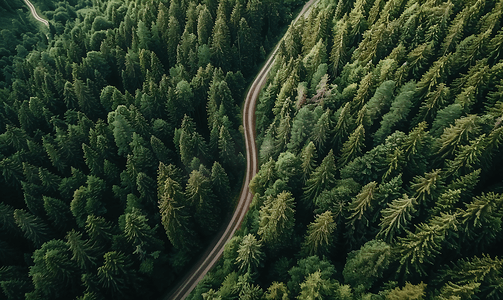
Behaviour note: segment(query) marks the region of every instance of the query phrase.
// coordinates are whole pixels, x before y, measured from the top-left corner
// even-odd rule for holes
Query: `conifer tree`
[[[319,166],[312,172],[304,187],[303,201],[310,206],[323,190],[328,190],[332,188],[335,183],[335,172],[336,168],[334,155],[332,149],[330,151]]]
[[[225,15],[218,15],[213,28],[211,39],[212,62],[214,62],[215,66],[220,67],[224,70],[229,70],[231,65],[229,58],[231,53],[231,49],[230,32],[227,23]]]
[[[227,174],[223,168],[218,162],[214,162],[211,171],[211,185],[214,192],[216,196],[220,199],[223,204],[228,203],[228,198],[230,195],[230,191],[229,178]]]
[[[234,165],[235,161],[235,144],[228,130],[225,126],[221,126],[218,142],[219,154],[220,161],[226,166],[230,166]]]
[[[285,284],[281,282],[273,282],[268,288],[264,296],[266,300],[284,300],[289,299],[289,295],[288,290]]]
[[[43,196],[44,206],[46,213],[48,218],[56,228],[63,230],[67,229],[70,225],[72,223],[71,214],[69,207],[67,204],[60,200],[52,197]]]
[[[443,187],[443,181],[441,171],[441,169],[436,169],[424,174],[424,176],[418,176],[414,177],[414,183],[410,187],[414,192],[414,196],[417,201],[424,204],[424,200],[425,201],[436,198]]]
[[[337,76],[342,67],[345,63],[347,59],[347,46],[349,43],[349,38],[348,34],[349,28],[347,13],[344,17],[337,21],[334,26],[334,34],[333,41],[334,41],[330,55],[330,60],[332,67],[332,75]]]
[[[176,53],[177,47],[181,37],[182,31],[180,21],[174,16],[170,14],[169,19],[167,31],[167,51],[168,61],[170,68],[176,64]]]
[[[256,270],[261,265],[264,258],[264,254],[262,250],[262,244],[257,240],[253,234],[248,234],[243,237],[241,242],[237,251],[238,255],[236,259],[236,263],[240,269],[250,273]]]
[[[165,167],[162,167],[158,176],[159,209],[161,217],[161,221],[166,231],[167,236],[175,248],[185,251],[194,251],[193,247],[195,246],[196,238],[195,234],[189,226],[187,214],[186,216],[184,206],[185,201],[182,189],[179,183],[167,176]]]
[[[339,116],[335,125],[334,130],[333,144],[338,146],[342,144],[342,143],[350,133],[352,126],[354,122],[351,116],[351,111],[350,104],[351,103],[347,102],[340,110]]]
[[[193,207],[195,207],[195,212],[194,216],[197,224],[198,224],[201,231],[208,235],[215,232],[219,223],[218,219],[220,212],[218,202],[211,188],[211,180],[200,171],[198,170],[193,170],[190,175],[186,186],[186,190],[185,194],[187,198],[187,202]]]
[[[434,220],[429,224],[422,223],[416,226],[416,230],[415,233],[409,232],[405,238],[399,238],[398,247],[397,251],[400,255],[399,261],[401,265],[399,270],[403,270],[406,276],[408,276],[416,272],[423,275],[426,274],[426,264],[432,265],[435,261],[436,256],[439,254],[445,240],[450,231],[456,229],[458,223],[455,215],[442,214],[441,216]]]
[[[85,230],[91,241],[97,245],[97,246],[102,245],[108,245],[111,243],[115,230],[113,226],[110,222],[99,216],[89,215],[88,214],[85,225]]]
[[[314,170],[316,166],[317,152],[316,148],[313,142],[312,141],[304,147],[301,153],[301,157],[302,161],[301,166],[303,183],[305,183],[307,180],[309,176]]]
[[[380,240],[372,240],[364,244],[359,250],[352,251],[348,255],[344,269],[342,273],[344,277],[345,282],[355,287],[362,285],[365,290],[370,289],[375,282],[380,278],[382,278],[383,274],[387,269],[392,260],[392,249],[390,245]]]
[[[27,239],[29,240],[37,247],[41,246],[42,244],[50,239],[52,235],[50,228],[46,225],[44,221],[37,217],[21,209],[16,209],[13,213],[14,218],[16,223],[21,230],[24,234]]]
[[[393,128],[401,122],[402,122],[406,119],[409,112],[412,107],[412,102],[414,94],[415,88],[415,82],[409,82],[402,86],[398,95],[391,104],[390,111],[384,114],[380,123],[381,125],[379,129],[375,132],[374,137],[374,144],[378,144],[383,142],[386,136],[392,133]]]
[[[364,145],[365,134],[365,130],[363,124],[360,124],[353,132],[349,137],[349,138],[343,145],[340,158],[338,160],[338,165],[342,167],[348,163],[361,154],[362,148]]]
[[[472,202],[466,204],[466,209],[461,213],[460,222],[463,229],[463,240],[470,241],[472,242],[476,249],[484,249],[486,245],[491,244],[498,236],[502,229],[498,220],[502,217],[500,208],[503,201],[502,195],[490,192],[473,198]]]
[[[480,127],[477,123],[478,117],[477,115],[469,115],[456,120],[454,125],[452,125],[448,128],[445,129],[438,142],[439,146],[438,147],[437,153],[441,155],[443,158],[448,157],[454,153],[461,145],[465,143],[469,140],[480,131]]]
[[[260,218],[258,233],[264,243],[271,248],[278,248],[286,245],[291,238],[293,233],[293,227],[295,223],[294,213],[295,215],[295,206],[294,199],[290,192],[283,191],[273,199],[268,199],[259,212]]]
[[[335,222],[332,211],[327,211],[317,216],[313,222],[308,225],[308,229],[303,245],[304,252],[310,255],[324,255],[329,253],[334,244],[334,232],[336,228],[337,224]]]
[[[66,238],[67,242],[66,243],[69,249],[73,254],[71,260],[75,261],[80,268],[84,270],[93,266],[97,265],[97,250],[97,246],[92,244],[90,240],[83,240],[82,233],[72,230],[67,233]]]
[[[114,296],[121,295],[127,295],[125,294],[135,286],[131,286],[134,280],[136,273],[128,256],[123,253],[115,251],[105,253],[103,257],[104,259],[103,265],[99,266],[97,274],[99,283],[102,286]]]
[[[317,122],[313,128],[313,133],[312,140],[316,143],[317,149],[322,150],[325,145],[325,143],[327,139],[328,134],[331,129],[330,109],[327,109],[320,117]]]
[[[402,232],[407,226],[416,210],[417,200],[414,198],[410,198],[408,195],[404,194],[402,198],[396,199],[389,203],[387,208],[381,211],[381,215],[380,230],[377,236],[389,241],[393,240],[394,236],[398,233]]]
[[[303,300],[314,299],[318,300],[330,298],[334,296],[334,286],[333,282],[329,279],[325,279],[321,277],[322,275],[319,270],[311,274],[306,277],[305,281],[300,284],[301,291],[298,297],[299,300]]]

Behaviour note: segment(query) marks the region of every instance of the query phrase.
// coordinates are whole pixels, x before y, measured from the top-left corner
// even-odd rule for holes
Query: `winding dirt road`
[[[31,13],[35,19],[41,22],[46,26],[49,27],[49,22],[46,20],[40,17],[37,13],[34,6],[33,5],[29,0],[24,0],[24,1],[30,9]]]
[[[255,139],[255,109],[260,91],[266,82],[268,74],[273,64],[276,53],[278,49],[279,43],[278,44],[257,76],[251,86],[246,97],[243,112],[243,124],[244,128],[247,164],[246,176],[242,187],[238,204],[230,222],[223,233],[215,238],[201,258],[190,271],[173,290],[173,291],[163,298],[165,300],[172,300],[185,299],[197,285],[200,281],[219,259],[223,252],[225,244],[231,239],[235,232],[239,227],[251,203],[253,197],[248,187],[251,180],[258,170],[258,160],[257,149]],[[308,10],[317,0],[309,0],[305,5],[297,17],[292,23],[295,24],[299,18],[305,14]]]

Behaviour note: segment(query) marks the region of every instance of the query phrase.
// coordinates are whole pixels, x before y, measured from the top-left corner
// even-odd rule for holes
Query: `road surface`
[[[31,13],[35,19],[41,22],[46,26],[49,27],[49,22],[46,20],[40,17],[37,13],[34,6],[33,5],[29,0],[24,0],[24,1],[28,6],[31,12]]]
[[[223,233],[215,238],[201,258],[170,294],[163,298],[165,300],[174,300],[185,299],[197,285],[198,283],[219,259],[223,252],[225,244],[230,240],[235,232],[239,227],[251,203],[253,197],[248,187],[251,180],[258,170],[258,160],[257,149],[255,139],[255,108],[260,91],[266,82],[267,76],[273,64],[275,55],[278,49],[278,45],[276,47],[263,67],[251,86],[246,97],[243,112],[243,124],[244,128],[247,164],[246,176],[243,185],[237,206],[231,220]],[[310,0],[303,8],[293,23],[295,23],[301,16],[305,14],[308,10],[317,0]]]

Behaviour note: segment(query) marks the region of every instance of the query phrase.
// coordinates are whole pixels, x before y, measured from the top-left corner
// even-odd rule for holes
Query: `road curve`
[[[279,43],[276,47],[250,87],[246,97],[243,112],[243,126],[244,128],[247,164],[246,175],[241,191],[238,203],[235,211],[228,225],[223,233],[215,238],[201,258],[177,286],[162,300],[174,300],[185,299],[197,285],[200,281],[219,259],[223,252],[225,244],[231,239],[235,232],[239,227],[251,203],[253,197],[248,187],[251,180],[258,170],[258,157],[255,139],[255,108],[261,88],[265,85],[268,74],[273,64],[276,53],[278,49]],[[293,23],[294,24],[301,16],[307,12],[311,5],[319,0],[309,0],[305,5]]]
[[[31,13],[35,19],[41,22],[46,26],[49,27],[49,22],[46,20],[40,17],[37,13],[34,6],[33,5],[29,0],[24,0],[24,1],[28,6],[31,12]]]

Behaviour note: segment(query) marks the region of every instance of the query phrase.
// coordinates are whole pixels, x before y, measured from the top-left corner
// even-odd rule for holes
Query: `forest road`
[[[31,12],[31,13],[35,19],[41,22],[48,27],[49,27],[49,22],[46,20],[40,17],[37,13],[34,6],[33,5],[29,0],[24,0],[24,1],[28,6]]]
[[[241,191],[238,204],[228,225],[223,232],[219,232],[200,259],[189,272],[175,287],[173,291],[161,299],[166,300],[177,300],[186,298],[218,260],[222,254],[226,243],[232,238],[234,233],[239,227],[251,203],[253,197],[248,187],[251,180],[258,170],[258,156],[255,138],[255,109],[261,88],[265,85],[268,74],[273,64],[275,56],[279,46],[279,42],[252,84],[246,96],[243,112],[243,124],[244,128],[247,164],[246,175]],[[295,24],[300,17],[304,15],[317,0],[311,0],[305,4],[297,17],[292,24]]]

